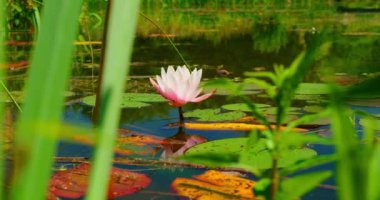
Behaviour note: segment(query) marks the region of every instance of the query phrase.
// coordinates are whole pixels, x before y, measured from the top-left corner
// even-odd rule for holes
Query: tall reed
[[[102,84],[100,90],[101,95],[100,99],[99,128],[100,134],[98,138],[93,161],[93,167],[91,172],[89,190],[86,199],[89,200],[105,199],[109,176],[110,168],[112,164],[113,152],[113,147],[116,136],[116,131],[119,124],[120,114],[120,106],[124,89],[124,85],[129,69],[129,63],[131,56],[133,45],[133,41],[135,33],[135,28],[138,16],[139,4],[138,0],[131,1],[119,0],[109,0],[110,6],[110,13],[106,41],[104,63]]]
[[[44,133],[39,130],[34,129],[33,126],[38,125],[60,123],[63,109],[64,97],[64,92],[66,89],[73,53],[74,41],[78,27],[78,19],[82,2],[81,0],[71,1],[64,1],[46,0],[41,26],[36,45],[32,58],[31,66],[26,84],[26,97],[22,113],[16,127],[15,140],[15,163],[14,184],[12,190],[12,199],[24,200],[31,199],[39,200],[46,198],[46,190],[56,149],[58,138],[55,132]]]
[[[3,78],[4,74],[4,68],[3,63],[5,63],[4,55],[4,51],[5,37],[5,15],[4,17],[5,9],[5,4],[3,0],[0,0],[0,52],[0,78]],[[5,133],[4,129],[0,124],[0,177],[0,199],[4,199],[4,187],[5,179],[4,181],[5,169],[5,156],[4,151]],[[3,122],[3,108],[4,104],[0,104],[0,123]]]

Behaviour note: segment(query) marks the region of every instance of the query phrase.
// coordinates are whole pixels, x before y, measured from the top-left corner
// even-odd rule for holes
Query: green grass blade
[[[64,94],[69,76],[74,47],[73,43],[78,29],[78,21],[81,5],[81,0],[71,1],[61,1],[49,0],[45,2],[44,15],[41,26],[41,30],[32,59],[32,65],[29,72],[29,76],[26,85],[26,98],[24,106],[24,110],[17,125],[15,138],[16,146],[15,154],[16,156],[16,173],[14,185],[12,189],[12,199],[25,200],[32,198],[38,200],[46,198],[46,190],[50,174],[57,143],[57,138],[53,135],[48,137],[35,130],[28,129],[29,125],[35,123],[57,123],[60,121],[64,103]]]
[[[363,159],[360,146],[357,137],[354,126],[350,121],[348,111],[346,106],[343,102],[344,98],[339,90],[336,88],[330,93],[332,94],[331,105],[331,110],[332,128],[336,151],[338,156],[337,171],[337,181],[340,191],[338,195],[340,199],[348,200],[365,199],[365,191],[366,179],[365,170],[367,163],[361,162]]]
[[[93,167],[91,172],[89,189],[86,200],[101,200],[105,199],[109,176],[109,172],[112,162],[113,153],[112,149],[116,135],[116,130],[119,124],[120,112],[119,106],[121,102],[123,89],[124,89],[125,78],[129,70],[129,63],[132,51],[139,6],[139,1],[113,0],[111,6],[110,20],[107,35],[107,43],[105,55],[105,60],[101,90],[100,122],[99,120],[101,134],[98,138],[97,148],[95,150],[95,157],[93,161]]]
[[[373,154],[371,159],[370,157],[369,170],[367,196],[367,200],[380,199],[380,191],[379,193],[380,183],[380,145],[378,145],[374,148],[374,152]]]
[[[147,16],[144,13],[140,12],[140,15],[144,17],[144,18],[150,22],[155,26],[164,34],[166,38],[174,49],[181,59],[184,64],[189,68],[190,66],[186,61],[183,56],[178,49],[174,43],[165,31],[155,22]]]
[[[6,66],[2,66],[2,63],[5,63],[5,54],[4,50],[5,36],[5,16],[4,14],[6,10],[5,3],[3,0],[0,0],[0,30],[0,77],[4,77],[4,67]],[[0,199],[5,199],[4,193],[5,181],[4,177],[5,173],[5,156],[4,149],[3,145],[5,140],[5,133],[4,129],[1,125],[0,128],[0,178]],[[4,117],[3,108],[4,104],[2,102],[0,105],[0,123],[3,124]]]

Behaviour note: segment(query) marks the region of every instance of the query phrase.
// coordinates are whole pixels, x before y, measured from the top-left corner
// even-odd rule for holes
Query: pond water
[[[298,1],[294,4],[278,5],[273,8],[263,4],[204,4],[200,2],[174,5],[169,1],[165,4],[144,1],[143,12],[168,33],[183,56],[191,66],[203,69],[203,80],[206,81],[221,76],[221,68],[229,72],[228,78],[239,81],[244,77],[244,72],[273,70],[275,64],[289,66],[298,54],[303,51],[318,33],[326,33],[326,47],[313,64],[303,82],[316,83],[332,80],[341,85],[351,85],[380,73],[380,15],[374,9],[350,4],[318,3],[310,1]],[[162,32],[141,17],[138,24],[138,29],[129,77],[126,80],[126,92],[149,93],[155,92],[147,79],[159,73],[161,68],[170,65],[183,65],[182,61]],[[81,97],[93,95],[95,91],[99,64],[100,45],[84,45],[78,46],[69,88],[72,93],[68,99],[63,119],[69,123],[87,126],[91,124],[92,107],[82,102]],[[206,169],[163,161],[154,163],[162,158],[163,148],[146,155],[129,155],[115,154],[118,158],[143,159],[140,164],[116,164],[115,166],[147,174],[152,180],[151,185],[140,192],[120,199],[180,199],[171,190],[170,185],[176,177],[188,177],[203,173]],[[150,106],[141,108],[127,108],[122,110],[120,128],[168,139],[177,134],[178,128],[170,125],[178,121],[178,111],[165,103],[154,103]],[[92,152],[91,145],[61,141],[56,157],[76,157],[86,160],[91,158]],[[229,98],[224,95],[216,95],[199,104],[189,104],[184,107],[185,112],[208,108],[218,109],[223,105],[242,102],[239,98]],[[186,134],[211,141],[224,138],[245,137],[248,132],[242,131],[206,131],[186,129]],[[336,199],[334,177],[322,183],[324,184],[301,199]],[[294,101],[292,106],[301,108],[299,115],[308,111],[305,107],[325,105],[324,96],[317,93],[307,99],[303,97]],[[9,71],[10,88],[14,91],[22,90],[24,86],[25,68]],[[353,102],[352,108],[368,111],[373,114],[380,114],[380,99],[369,102]],[[8,51],[10,60],[16,62],[27,58],[31,47],[17,47],[11,46]],[[260,89],[248,95],[253,102],[273,105]],[[332,146],[311,144],[307,146],[322,154],[331,154],[334,150]],[[323,137],[330,137],[329,123],[315,128]],[[78,163],[56,162],[56,168],[69,168]],[[333,170],[335,164],[326,164],[310,170],[328,169]],[[97,29],[91,32],[93,40],[97,40],[101,35]],[[89,10],[99,9],[98,5],[89,4]],[[87,39],[89,35],[82,30],[81,34]],[[193,118],[186,118],[190,121],[197,121]],[[361,127],[357,121],[359,132]],[[101,10],[105,5],[100,5]],[[102,10],[97,14],[102,15]]]

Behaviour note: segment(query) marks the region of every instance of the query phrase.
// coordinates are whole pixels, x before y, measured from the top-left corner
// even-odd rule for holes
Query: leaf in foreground
[[[296,176],[285,180],[281,182],[280,186],[280,190],[276,197],[277,200],[293,200],[298,198],[302,196],[316,187],[323,181],[329,177],[333,174],[329,171],[323,171],[321,172],[315,172]]]
[[[83,196],[86,192],[88,186],[88,182],[89,174],[91,166],[90,164],[85,163],[73,168],[67,170],[58,172],[53,175],[50,181],[49,191],[55,195],[65,198],[79,198]],[[133,172],[126,170],[118,168],[111,168],[111,177],[109,183],[108,193],[107,197],[111,199],[135,193],[142,189],[147,187],[151,183],[151,179],[144,174]]]

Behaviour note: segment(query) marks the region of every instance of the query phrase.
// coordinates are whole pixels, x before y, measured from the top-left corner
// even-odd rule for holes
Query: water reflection
[[[204,137],[200,135],[192,134],[186,134],[185,130],[184,128],[180,126],[176,134],[172,136],[165,139],[164,138],[163,145],[163,151],[161,155],[161,158],[166,159],[172,159],[181,155],[183,155],[186,150],[198,144],[203,143],[207,141],[207,138]],[[173,143],[169,141],[180,141],[184,143]]]
[[[252,34],[252,38],[254,47],[254,49],[264,53],[278,52],[280,48],[284,47],[288,41],[288,34],[286,29],[284,25],[281,21],[281,16],[277,15],[271,15],[269,16],[263,16],[256,20],[254,26]]]

